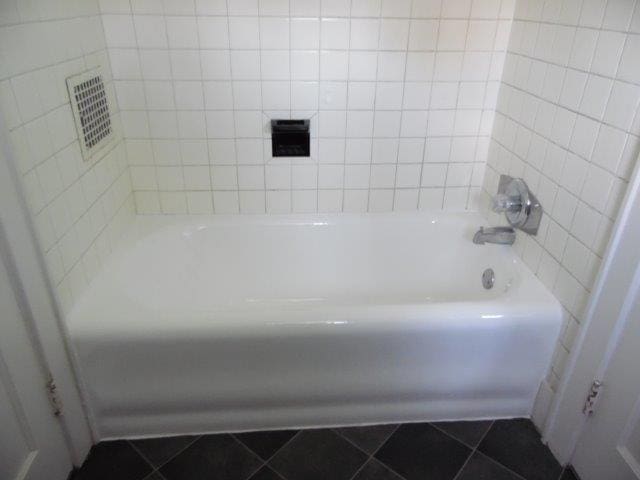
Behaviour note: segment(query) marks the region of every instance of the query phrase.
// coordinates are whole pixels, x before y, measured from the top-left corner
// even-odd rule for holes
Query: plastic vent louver
[[[89,71],[67,78],[67,86],[83,156],[87,160],[111,142],[113,138],[113,133],[108,102],[102,74],[100,67]]]

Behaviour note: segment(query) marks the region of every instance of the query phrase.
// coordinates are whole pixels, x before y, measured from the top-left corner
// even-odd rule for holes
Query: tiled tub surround
[[[74,2],[59,0],[22,1],[4,0],[0,9],[0,108],[10,131],[10,141],[18,169],[24,181],[25,192],[51,276],[64,307],[67,311],[96,273],[116,242],[123,227],[133,215],[135,210],[124,143],[122,137],[97,1]],[[104,69],[116,138],[108,152],[102,152],[90,161],[83,161],[65,83],[65,78],[99,65]]]
[[[474,245],[470,239],[483,220],[479,213],[413,213],[367,215],[217,215],[205,216],[139,215],[119,247],[68,317],[68,326],[92,411],[97,439],[169,434],[385,422],[529,416],[538,388],[548,369],[561,322],[561,306],[506,245]],[[492,290],[483,289],[481,276],[489,265],[495,270],[496,282]]]
[[[564,331],[556,351],[548,381],[554,390],[563,372],[566,360],[580,326],[586,304],[629,178],[640,150],[640,4],[633,0],[554,1],[518,1],[503,76],[484,186],[487,197],[495,193],[499,174],[506,173],[524,178],[546,208],[543,223],[537,236],[518,235],[516,249],[526,263],[561,302],[565,309]],[[493,222],[503,221],[500,217],[492,215]]]
[[[103,0],[100,5],[122,118],[138,213],[271,213],[333,211],[354,212],[429,209],[461,209],[475,205],[482,181],[497,92],[511,23],[514,0],[245,0],[123,1]],[[312,158],[271,159],[267,127],[270,118],[311,118]]]

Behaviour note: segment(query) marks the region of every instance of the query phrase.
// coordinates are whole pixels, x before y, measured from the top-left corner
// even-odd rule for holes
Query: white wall
[[[18,169],[23,178],[26,195],[50,273],[64,308],[69,309],[96,272],[118,238],[122,227],[134,212],[129,173],[113,89],[97,1],[37,0],[27,2],[19,0],[3,0],[0,4],[0,108],[10,129],[10,138]],[[109,152],[88,162],[83,162],[65,84],[66,77],[83,71],[101,64],[107,75],[107,90],[111,97],[117,140]]]
[[[475,207],[482,181],[499,79],[510,28],[514,0],[190,0],[157,2],[102,0],[100,4],[122,117],[138,213],[227,213],[333,211],[379,211]],[[269,118],[311,118],[312,159],[270,159]]]
[[[556,351],[548,380],[553,389],[557,385],[583,316],[584,310],[630,175],[640,150],[640,6],[635,0],[552,0],[544,2],[533,0],[518,0],[499,97],[484,186],[486,197],[496,192],[499,173],[505,173],[524,178],[540,200],[545,210],[542,226],[537,236],[518,235],[516,249],[527,264],[562,303],[566,314],[564,330]],[[492,214],[492,220],[498,222],[501,218]]]

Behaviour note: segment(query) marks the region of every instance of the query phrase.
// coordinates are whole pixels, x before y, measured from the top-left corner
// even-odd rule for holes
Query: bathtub
[[[207,217],[139,216],[125,236],[124,240],[68,316],[68,325],[97,435],[101,438],[433,420],[453,420],[529,416],[537,390],[548,368],[561,323],[561,306],[507,246],[473,244],[471,238],[479,226],[486,223],[477,213]],[[493,289],[483,289],[482,274],[489,267],[496,271]]]

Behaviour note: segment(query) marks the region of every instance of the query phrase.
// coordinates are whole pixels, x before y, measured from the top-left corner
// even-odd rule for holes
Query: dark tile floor
[[[568,469],[563,469],[540,441],[538,433],[528,419],[468,422],[424,423],[346,428],[188,436],[144,440],[103,442],[95,446],[81,469],[74,473],[72,480],[341,480],[577,480],[576,476]]]

